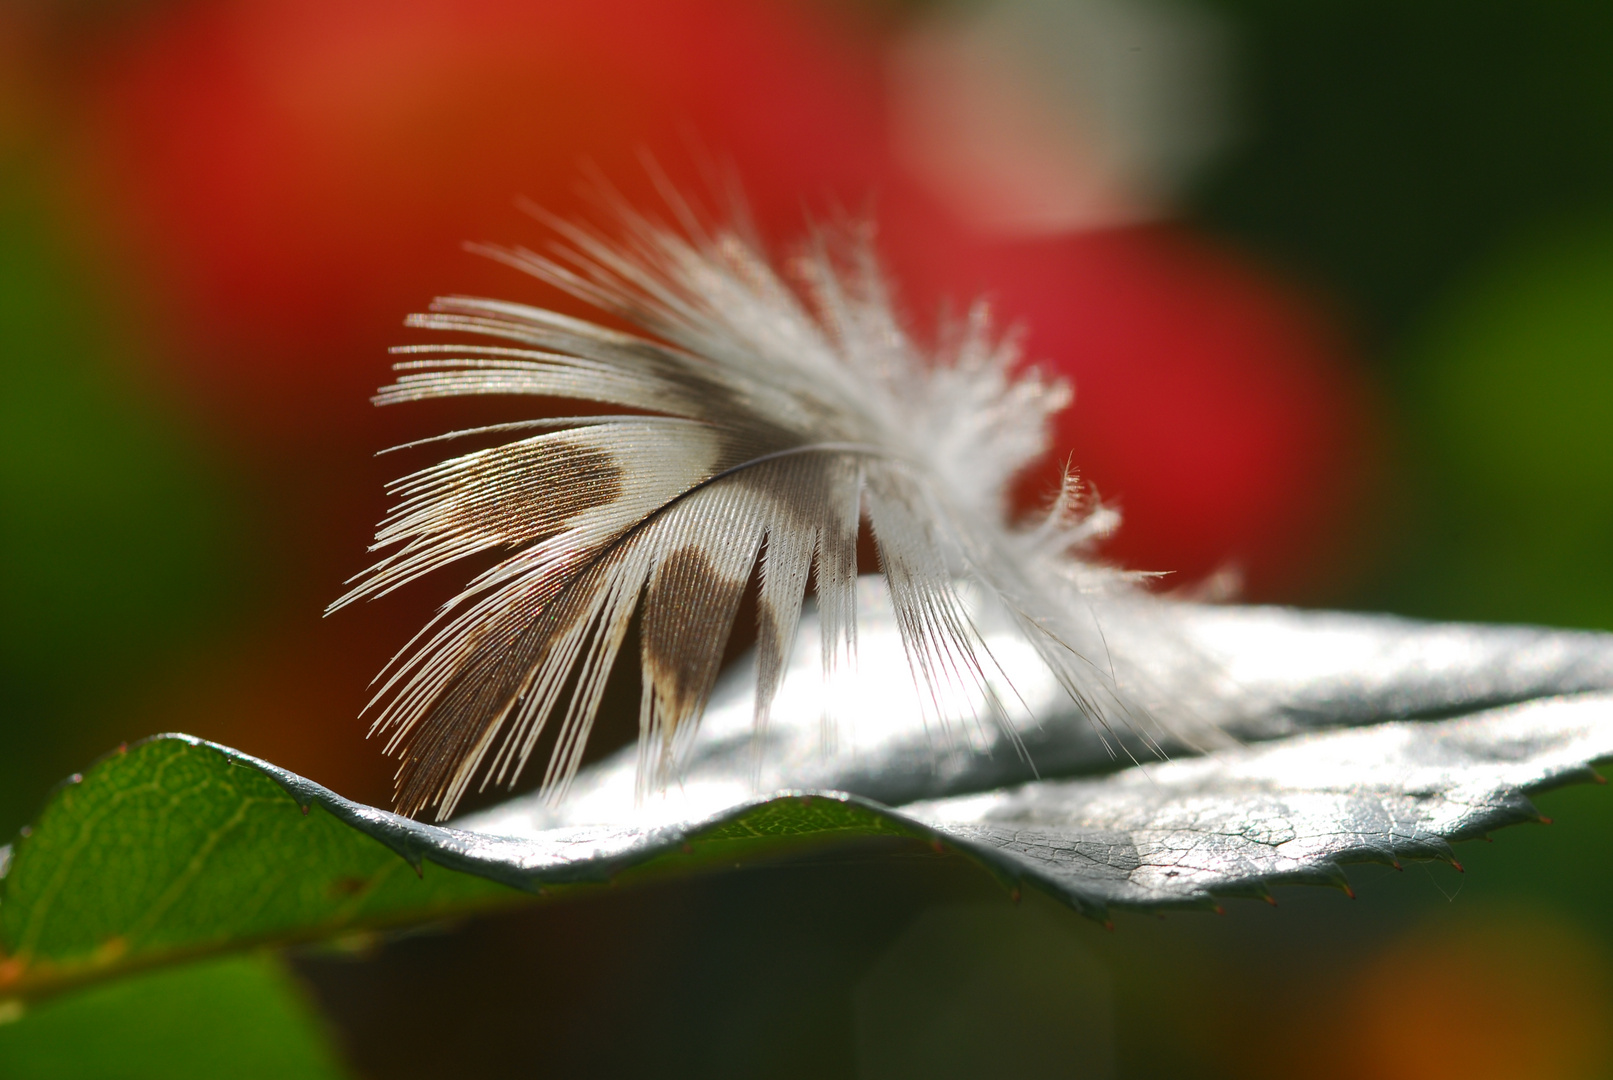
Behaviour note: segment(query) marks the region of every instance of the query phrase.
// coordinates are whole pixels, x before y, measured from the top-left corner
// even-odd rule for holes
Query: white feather
[[[1134,711],[1114,680],[1088,596],[1130,587],[1133,577],[1083,561],[1091,545],[1115,526],[1112,512],[1087,506],[1070,477],[1045,522],[1023,531],[1009,523],[1008,482],[1047,451],[1048,419],[1070,400],[1068,387],[1022,365],[1016,339],[994,335],[983,303],[943,331],[929,356],[901,329],[866,235],[850,229],[816,234],[783,275],[738,228],[673,231],[626,212],[621,240],[557,222],[563,241],[550,256],[502,248],[490,254],[640,326],[640,337],[519,304],[459,297],[440,300],[412,325],[476,337],[481,344],[413,347],[379,404],[463,395],[511,394],[605,402],[636,414],[541,419],[479,431],[536,431],[406,476],[391,487],[401,500],[378,531],[376,548],[391,548],[332,608],[382,594],[467,556],[500,549],[509,555],[466,587],[383,673],[376,726],[401,756],[398,798],[402,811],[447,817],[474,781],[514,782],[555,717],[560,724],[543,782],[558,797],[576,771],[608,678],[635,617],[641,622],[640,785],[658,786],[674,773],[707,699],[744,589],[759,572],[756,723],[764,725],[795,637],[809,577],[816,585],[826,679],[856,656],[857,536],[865,520],[876,545],[918,694],[935,704],[958,691],[981,700],[992,661],[959,590],[968,581],[1009,610],[1068,693],[1095,724],[1135,723]]]

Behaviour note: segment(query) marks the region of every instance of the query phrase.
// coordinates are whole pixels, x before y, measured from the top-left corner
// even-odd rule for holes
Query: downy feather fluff
[[[464,557],[495,550],[508,554],[459,593],[379,677],[376,727],[400,756],[396,798],[401,812],[448,817],[473,782],[514,782],[549,726],[559,725],[542,782],[558,798],[576,769],[632,619],[640,619],[640,788],[664,785],[698,724],[747,585],[758,578],[755,723],[766,725],[811,583],[819,610],[826,679],[856,655],[857,534],[866,521],[888,586],[918,693],[934,707],[958,692],[993,707],[985,679],[992,661],[973,620],[981,596],[1010,613],[1087,717],[1103,726],[1130,720],[1088,600],[1093,592],[1127,588],[1128,576],[1082,560],[1083,553],[1116,523],[1111,511],[1087,505],[1069,476],[1044,521],[1026,530],[1010,525],[1007,483],[1047,449],[1048,418],[1071,399],[1068,387],[1022,365],[1015,337],[994,335],[984,303],[943,327],[929,356],[900,327],[865,230],[820,231],[781,272],[742,226],[706,228],[686,214],[677,230],[625,211],[619,238],[560,221],[551,253],[498,249],[487,252],[639,327],[635,335],[520,304],[464,297],[440,299],[410,325],[472,337],[480,344],[410,346],[378,404],[489,394],[578,399],[633,411],[479,428],[518,436],[403,477],[389,489],[402,500],[378,529],[375,549],[390,549],[333,608],[388,592]]]

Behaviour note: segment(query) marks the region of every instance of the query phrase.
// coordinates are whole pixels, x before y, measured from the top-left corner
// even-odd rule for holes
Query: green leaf
[[[519,893],[485,879],[422,866],[419,872],[384,843],[341,822],[317,802],[304,809],[279,783],[245,758],[184,737],[164,737],[116,753],[58,789],[33,829],[18,841],[0,898],[0,995],[34,996],[143,967],[250,945],[316,939],[352,930],[411,922],[521,899]]]
[[[584,771],[561,808],[523,797],[445,829],[355,803],[266,762],[186,736],[161,736],[109,757],[58,790],[30,834],[19,840],[0,888],[0,1001],[31,999],[145,967],[260,945],[300,942],[444,918],[609,883],[717,869],[826,844],[874,841],[941,844],[975,859],[1011,887],[1035,886],[1094,919],[1118,909],[1212,908],[1221,897],[1268,897],[1276,884],[1345,885],[1348,863],[1453,858],[1450,843],[1539,817],[1527,794],[1594,776],[1590,764],[1613,755],[1613,693],[1606,692],[1613,637],[1511,628],[1485,628],[1254,609],[1194,613],[1184,606],[1175,629],[1225,648],[1237,680],[1206,685],[1197,669],[1157,670],[1183,703],[1224,714],[1224,726],[1252,742],[1097,776],[1069,775],[1090,743],[1089,730],[1053,717],[1027,741],[1067,775],[1016,783],[992,747],[942,756],[892,710],[865,709],[857,735],[835,754],[813,754],[822,709],[805,684],[778,708],[762,748],[782,753],[761,771],[767,796],[753,795],[749,692],[740,673],[716,694],[681,785],[646,801],[635,798],[633,747]],[[863,702],[897,701],[910,686],[904,666],[865,662],[900,647],[894,631],[872,620],[861,635],[865,661],[851,685]],[[1112,620],[1117,650],[1134,633]]]
[[[679,872],[754,856],[809,837],[889,835],[903,830],[877,810],[845,799],[791,799],[748,806],[699,830],[697,851],[682,831],[618,829],[574,831],[543,846],[429,826],[343,799],[317,784],[244,754],[187,736],[167,734],[119,751],[58,788],[35,826],[15,843],[0,890],[0,1001],[36,998],[148,967],[254,946],[303,942],[467,914],[588,883],[605,884],[628,867],[654,874],[660,854]]]
[[[248,1080],[296,1077],[306,1080],[335,1080],[346,1075],[313,1007],[275,957],[259,954],[226,958],[148,974],[41,1004],[0,1027],[0,1073],[12,1080],[215,1080],[220,1077]]]

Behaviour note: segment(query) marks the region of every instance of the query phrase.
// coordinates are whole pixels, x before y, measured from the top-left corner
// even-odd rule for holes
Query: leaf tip
[[[423,857],[418,851],[408,848],[395,846],[393,850],[413,869],[418,879],[423,879]]]

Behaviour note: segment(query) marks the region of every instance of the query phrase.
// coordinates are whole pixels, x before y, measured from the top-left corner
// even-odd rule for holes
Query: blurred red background
[[[175,727],[224,740],[364,799],[385,801],[388,768],[356,717],[368,678],[445,594],[429,586],[323,623],[318,610],[365,561],[364,540],[384,506],[379,486],[398,465],[370,460],[376,449],[442,429],[485,405],[378,414],[365,399],[386,377],[386,347],[407,340],[399,320],[442,292],[486,293],[577,310],[573,301],[461,250],[465,240],[542,244],[542,228],[514,207],[518,196],[564,216],[593,212],[584,175],[593,169],[639,205],[657,202],[645,155],[698,197],[730,166],[765,237],[784,251],[816,214],[869,213],[913,331],[925,338],[944,305],[991,297],[1004,324],[1024,326],[1027,357],[1071,377],[1078,391],[1046,466],[1022,482],[1020,504],[1030,511],[1048,497],[1066,460],[1125,516],[1110,557],[1136,567],[1174,572],[1167,586],[1189,587],[1220,569],[1236,570],[1252,598],[1325,597],[1357,555],[1359,510],[1375,457],[1372,394],[1323,306],[1166,214],[1016,235],[995,234],[963,219],[893,152],[885,59],[899,21],[887,12],[708,0],[604,0],[586,5],[488,0],[314,1],[145,4],[111,21],[11,17],[10,40],[35,78],[12,95],[37,114],[28,143],[51,211],[72,224],[76,260],[91,267],[136,348],[106,348],[101,360],[191,431],[191,451],[213,463],[239,514],[218,541],[213,601],[227,610],[151,663],[135,694],[115,694],[119,738]]]

